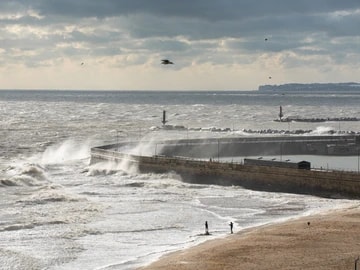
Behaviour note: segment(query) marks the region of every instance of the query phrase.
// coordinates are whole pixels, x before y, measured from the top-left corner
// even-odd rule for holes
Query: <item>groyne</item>
[[[221,162],[215,159],[198,159],[186,157],[170,156],[162,151],[157,154],[147,156],[136,154],[130,154],[119,151],[124,148],[124,144],[118,144],[91,148],[91,163],[107,160],[117,162],[121,162],[137,166],[140,172],[153,172],[157,173],[174,172],[180,175],[185,182],[203,184],[236,185],[251,189],[256,190],[310,194],[327,197],[332,197],[343,196],[351,198],[360,198],[360,174],[357,172],[350,172],[329,170],[301,169],[284,167],[268,166],[248,164],[228,162]],[[346,141],[355,147],[358,147],[358,143],[357,138],[347,138]],[[214,140],[208,140],[206,145],[203,139],[200,144],[205,148],[214,144]],[[222,149],[222,154],[225,154],[225,149],[232,153],[230,145]],[[167,153],[170,151],[170,146],[161,148]],[[183,152],[173,145],[174,152]],[[215,140],[216,144],[220,151],[220,141]],[[272,145],[276,140],[274,137],[269,144]],[[159,148],[157,142],[155,145],[155,150]],[[252,138],[251,142],[253,145],[256,140]],[[325,138],[317,138],[321,141]],[[192,141],[196,147],[195,140]],[[311,138],[314,142],[316,138]],[[342,140],[345,138],[337,138]]]

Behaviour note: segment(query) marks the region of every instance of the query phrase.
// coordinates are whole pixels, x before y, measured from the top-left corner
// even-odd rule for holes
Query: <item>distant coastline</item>
[[[258,87],[258,91],[313,91],[360,91],[360,83],[352,82],[349,82],[345,83],[311,83],[309,84],[293,83],[277,85],[262,85]]]

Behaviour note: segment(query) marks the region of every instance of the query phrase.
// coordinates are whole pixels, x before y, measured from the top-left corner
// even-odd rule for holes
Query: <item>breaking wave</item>
[[[90,149],[91,141],[79,142],[72,140],[67,140],[67,141],[57,144],[48,147],[44,152],[41,157],[41,164],[59,164],[74,160],[79,160],[89,158],[90,154]]]
[[[318,126],[320,127],[318,127],[314,130],[309,133],[309,134],[314,135],[321,135],[325,134],[325,135],[330,133],[330,132],[334,130],[332,127]]]
[[[19,184],[15,183],[17,182],[9,179],[1,179],[0,182],[0,186],[10,186],[8,187],[12,186],[16,186]]]
[[[29,163],[22,163],[24,164],[18,163],[20,164],[15,164],[8,167],[5,171],[7,178],[0,180],[0,185],[5,186],[40,186],[48,182],[45,169],[41,166],[37,164]]]
[[[104,175],[119,174],[119,173],[124,175],[129,174],[138,174],[138,168],[136,165],[132,164],[131,163],[124,160],[125,161],[119,162],[106,161],[93,164],[87,167],[86,171],[88,176]]]
[[[84,201],[85,199],[71,195],[68,194],[64,192],[59,188],[55,186],[45,186],[37,190],[37,192],[26,198],[18,201],[19,202],[27,204],[46,204],[50,202],[75,202]]]

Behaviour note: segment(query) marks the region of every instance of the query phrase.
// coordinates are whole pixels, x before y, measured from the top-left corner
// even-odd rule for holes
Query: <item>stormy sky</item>
[[[63,89],[126,90],[256,90],[260,84],[268,84],[359,81],[360,67],[360,0],[304,0],[298,1],[276,0],[102,0],[4,0],[0,2],[0,89]],[[170,59],[175,65],[161,65],[161,59]]]

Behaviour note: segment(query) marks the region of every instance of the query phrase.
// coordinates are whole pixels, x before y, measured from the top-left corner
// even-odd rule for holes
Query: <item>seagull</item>
[[[166,65],[170,64],[174,64],[174,63],[167,59],[164,59],[160,61],[162,61],[161,65],[162,64]]]

